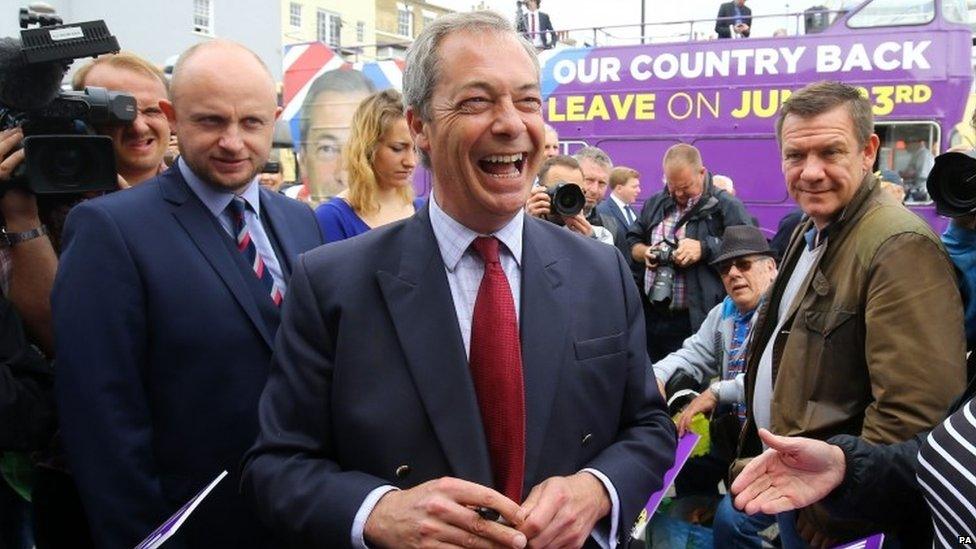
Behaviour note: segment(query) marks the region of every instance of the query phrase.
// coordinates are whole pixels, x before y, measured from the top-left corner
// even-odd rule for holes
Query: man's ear
[[[408,107],[406,111],[406,118],[409,128],[417,148],[428,154],[430,153],[430,139],[427,133],[429,130],[429,124],[425,123],[413,107]]]
[[[880,140],[877,134],[872,134],[865,144],[863,149],[863,153],[865,160],[865,169],[868,173],[872,169],[880,144]]]
[[[165,115],[168,121],[171,128],[175,128],[176,120],[175,114],[175,110],[172,104],[169,100],[164,99],[159,101],[159,106]]]

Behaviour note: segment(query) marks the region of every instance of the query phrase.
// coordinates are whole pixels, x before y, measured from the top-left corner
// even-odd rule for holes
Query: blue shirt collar
[[[470,229],[451,217],[439,207],[432,191],[428,200],[431,225],[443,260],[448,271],[453,272],[475,238],[479,236],[485,236]],[[516,214],[505,226],[488,236],[494,236],[504,244],[514,258],[517,265],[521,267],[522,239],[524,220],[524,210],[520,209]]]
[[[811,251],[824,244],[828,240],[833,224],[829,224],[819,231],[814,225],[804,235],[808,249]]]
[[[743,313],[739,311],[731,297],[732,296],[727,296],[723,299],[722,306],[722,318],[726,319],[731,318],[736,322],[748,322],[752,316],[762,305],[765,300],[765,295],[760,298],[760,299],[755,308],[752,309]]]
[[[178,168],[188,185],[194,193],[214,216],[219,218],[223,213],[235,195],[231,192],[215,188],[198,177],[185,162],[181,156],[177,161]],[[260,217],[260,189],[257,176],[250,183],[239,196],[245,200],[256,214]]]

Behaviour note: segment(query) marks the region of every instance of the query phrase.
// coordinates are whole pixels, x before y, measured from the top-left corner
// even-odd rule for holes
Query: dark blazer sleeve
[[[839,446],[844,452],[847,465],[843,481],[823,502],[833,516],[897,526],[916,518],[927,516],[928,512],[921,490],[916,479],[916,468],[918,452],[929,431],[925,431],[901,443],[886,445],[874,445],[859,437],[842,434],[831,438],[826,442]]]
[[[0,436],[0,451],[7,450],[31,451],[43,448],[49,441],[54,432],[56,422],[53,397],[53,371],[50,365],[27,341],[20,317],[9,300],[0,297],[0,358]]]
[[[144,312],[144,295],[139,273],[118,225],[99,205],[97,199],[77,205],[68,216],[64,236],[64,245],[52,295],[52,308],[58,357],[55,390],[64,444],[97,547],[133,547],[158,526],[174,508],[163,497],[152,448],[153,430],[142,366],[146,363],[148,326]]]
[[[730,17],[732,14],[730,9],[732,4],[723,2],[720,6],[716,19],[715,29],[714,29],[720,38],[731,38],[731,34],[729,28],[731,21]]]
[[[335,329],[327,324],[318,298],[313,292],[305,262],[306,256],[301,256],[293,272],[289,287],[289,297],[285,300],[270,375],[259,403],[259,434],[255,446],[245,455],[243,463],[242,490],[271,528],[304,547],[328,541],[330,547],[350,546],[353,520],[363,501],[370,491],[388,483],[383,480],[358,471],[343,471],[330,456],[337,455],[329,416],[331,384],[335,361]]]
[[[539,14],[540,25],[542,34],[542,40],[545,48],[548,49],[554,47],[557,40],[557,36],[553,29],[550,18],[548,14],[540,11]]]
[[[738,225],[755,225],[752,216],[750,216],[743,203],[735,197],[722,190],[716,190],[715,195],[719,200],[719,205],[723,221],[722,229],[723,234],[707,235],[703,237],[703,245],[701,263],[709,263],[713,257],[717,257],[720,252],[722,237],[726,227]]]
[[[615,251],[620,279],[619,289],[624,292],[627,320],[627,377],[618,433],[614,442],[600,453],[588,466],[607,475],[619,495],[621,510],[618,531],[622,536],[628,535],[631,527],[652,493],[662,487],[664,474],[673,464],[676,436],[675,425],[668,415],[652,373],[652,367],[646,352],[644,317],[641,302],[629,268]]]

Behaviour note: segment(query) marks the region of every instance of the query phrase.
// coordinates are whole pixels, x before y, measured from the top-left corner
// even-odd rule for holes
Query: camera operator
[[[536,187],[527,204],[526,208],[530,215],[547,219],[557,224],[564,225],[570,230],[584,236],[596,239],[613,246],[613,236],[606,228],[589,223],[585,214],[585,200],[582,189],[584,184],[584,178],[578,162],[572,156],[558,155],[546,160],[540,168],[537,179],[541,186]],[[552,202],[559,184],[575,185],[579,190],[577,194],[579,201],[578,205],[579,209],[577,214],[572,216],[559,216],[552,211]]]
[[[23,161],[24,151],[16,149],[24,136],[18,128],[0,131],[0,210],[2,229],[0,236],[0,390],[0,458],[6,467],[27,463],[25,454],[10,453],[37,450],[48,442],[56,426],[52,391],[53,373],[45,354],[50,355],[52,347],[51,311],[49,298],[57,265],[56,255],[45,226],[41,223],[36,198],[25,190],[8,188],[14,168]],[[29,503],[17,494],[30,489],[12,481],[9,488],[4,477],[0,476],[0,514],[3,518],[0,535],[18,547],[31,546],[33,541],[25,532],[29,524],[23,522]]]
[[[657,305],[653,299],[644,299],[648,353],[652,361],[657,361],[681,346],[683,340],[698,329],[710,310],[724,298],[725,293],[717,272],[708,263],[717,255],[725,228],[734,225],[751,225],[751,218],[740,201],[726,192],[712,188],[699,152],[694,146],[679,144],[668,149],[662,162],[667,187],[646,201],[639,217],[629,230],[627,237],[633,259],[645,265],[644,294],[648,295],[655,284],[671,293]]]
[[[132,53],[123,53],[102,55],[77,70],[72,79],[73,90],[81,91],[87,86],[96,86],[132,95],[136,99],[138,114],[131,125],[95,126],[97,133],[112,137],[118,174],[123,180],[119,185],[126,186],[136,185],[157,175],[166,168],[163,159],[170,141],[170,125],[159,105],[161,101],[168,99],[168,83],[162,71],[150,62]]]
[[[14,383],[0,387],[0,402],[7,402],[5,392],[12,391],[10,409],[0,409],[0,425],[10,426],[7,432],[19,432],[20,444],[0,447],[24,450],[45,450],[33,472],[33,486],[24,488],[32,492],[37,547],[57,547],[69,542],[76,546],[86,546],[87,527],[72,479],[64,466],[58,441],[52,439],[56,425],[49,363],[42,357],[38,366],[28,369],[10,363]],[[21,319],[29,340],[48,357],[53,357],[53,337],[50,296],[58,263],[57,255],[61,230],[68,211],[81,197],[38,197],[24,189],[6,189],[0,201],[5,236],[0,241],[10,244],[0,249],[0,282],[14,310],[13,314],[1,317],[10,322]],[[118,188],[124,189],[155,176],[163,167],[162,159],[170,140],[169,124],[158,103],[167,98],[167,83],[161,71],[149,62],[131,53],[103,55],[79,69],[73,79],[73,87],[79,91],[90,85],[134,95],[137,108],[135,120],[129,125],[93,126],[97,133],[111,137],[118,175]],[[25,152],[21,147],[24,135],[20,127],[0,131],[0,186],[14,178],[15,170],[25,162]],[[5,324],[2,338],[16,332],[14,327]],[[44,204],[39,214],[38,201]]]

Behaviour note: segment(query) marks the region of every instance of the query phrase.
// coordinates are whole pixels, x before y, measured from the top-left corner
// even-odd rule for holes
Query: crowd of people
[[[280,192],[280,170],[267,170],[278,107],[273,79],[261,59],[240,44],[214,39],[183,52],[170,78],[131,52],[102,56],[74,73],[75,88],[95,85],[134,95],[138,109],[133,124],[93,128],[112,138],[118,173],[118,192],[53,200],[11,187],[0,198],[0,320],[0,548],[134,547],[222,471],[228,472],[167,545],[191,547],[623,546],[649,494],[661,488],[679,436],[705,415],[712,443],[707,453],[689,461],[676,480],[676,497],[705,496],[712,505],[715,546],[758,547],[774,538],[782,547],[825,547],[882,532],[906,548],[976,533],[972,395],[965,355],[974,333],[973,216],[956,218],[941,239],[873,174],[878,147],[870,105],[855,88],[836,82],[815,83],[792,94],[775,122],[786,188],[797,207],[770,244],[736,194],[732,178],[712,172],[695,146],[676,143],[660,158],[665,183],[638,207],[642,174],[591,145],[568,152],[542,115],[536,28],[551,28],[534,0],[519,32],[493,11],[446,15],[426,26],[409,51],[401,93],[377,90],[355,70],[326,72],[305,96],[310,115],[302,124],[301,163],[315,183]],[[0,181],[9,181],[25,157],[20,128],[0,131]],[[748,35],[749,11],[741,0],[723,5],[726,31]],[[412,178],[419,160],[433,177],[432,192],[415,198]],[[921,154],[910,176],[916,189],[931,162]]]

